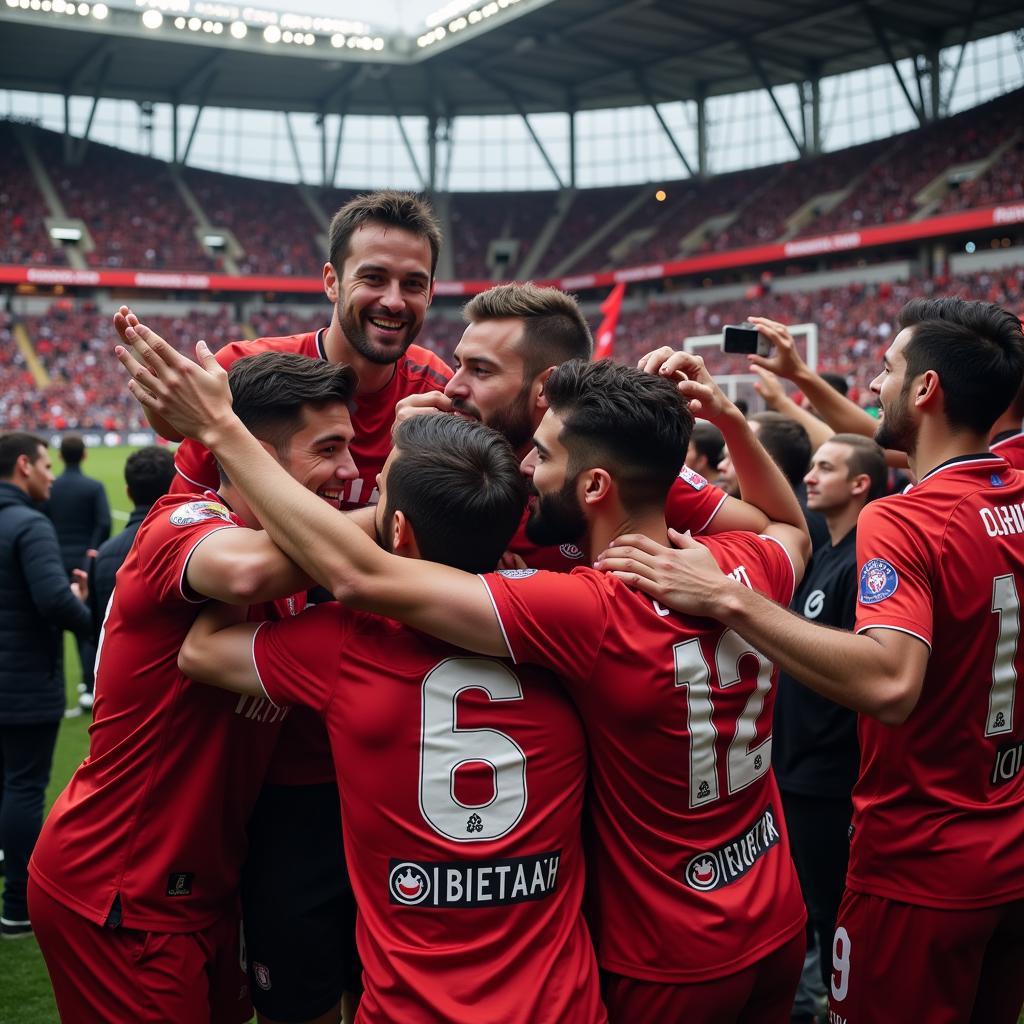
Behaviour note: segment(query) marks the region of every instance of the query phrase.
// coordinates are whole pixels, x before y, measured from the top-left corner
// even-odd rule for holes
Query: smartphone
[[[722,349],[725,353],[756,354],[763,357],[770,355],[771,349],[771,342],[761,334],[755,327],[746,325],[729,325],[724,327]]]

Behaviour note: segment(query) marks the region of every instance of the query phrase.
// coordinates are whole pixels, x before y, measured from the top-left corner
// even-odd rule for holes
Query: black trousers
[[[49,781],[55,744],[60,722],[17,725],[0,724],[0,848],[4,850],[5,880],[2,917],[11,921],[28,920],[26,893],[28,863],[42,825],[46,787]]]
[[[849,827],[852,815],[851,799],[806,796],[783,791],[782,796],[784,812],[793,857],[808,913],[808,924],[817,934],[821,955],[822,976],[827,992],[832,968],[832,942],[839,905],[844,891],[849,851]]]

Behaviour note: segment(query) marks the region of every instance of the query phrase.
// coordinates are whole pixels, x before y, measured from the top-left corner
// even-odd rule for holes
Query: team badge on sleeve
[[[867,561],[863,566],[860,577],[859,596],[860,603],[869,605],[877,603],[891,596],[898,589],[899,579],[893,566],[885,560],[875,558]]]
[[[498,570],[498,574],[508,579],[518,579],[527,578],[537,573],[538,569],[522,568],[520,569],[508,569]]]
[[[699,491],[705,488],[708,483],[707,479],[700,474],[694,471],[688,467],[684,466],[679,474],[679,478],[685,482],[695,490]]]
[[[175,508],[170,517],[170,523],[178,527],[183,527],[214,519],[219,519],[229,523],[232,522],[229,509],[222,503],[206,500],[187,503]]]

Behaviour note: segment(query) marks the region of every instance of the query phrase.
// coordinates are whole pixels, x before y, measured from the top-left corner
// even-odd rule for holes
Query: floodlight
[[[231,23],[230,30],[230,34],[236,39],[242,39],[246,36],[248,29],[244,22],[236,21]]]
[[[264,28],[263,35],[266,42],[274,44],[281,40],[281,30],[275,25],[269,25]]]
[[[105,3],[98,3],[93,6],[92,13],[96,19],[101,20],[106,19],[109,13],[109,9]]]
[[[142,16],[142,22],[145,27],[152,30],[159,29],[163,22],[163,17],[159,10],[150,8],[145,11]]]

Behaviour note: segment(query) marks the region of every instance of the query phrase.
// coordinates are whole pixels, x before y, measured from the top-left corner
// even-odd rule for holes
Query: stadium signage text
[[[775,262],[833,252],[854,250],[1024,222],[1024,203],[955,212],[918,221],[876,225],[861,229],[729,251],[706,253],[683,259],[590,274],[579,274],[536,282],[569,291],[608,287],[616,283],[658,279]],[[167,271],[105,271],[0,265],[0,283],[195,291],[268,292],[300,294],[321,294],[324,286],[320,277],[274,276],[239,276]],[[437,281],[435,291],[440,296],[476,295],[497,283],[486,279],[460,281]]]

